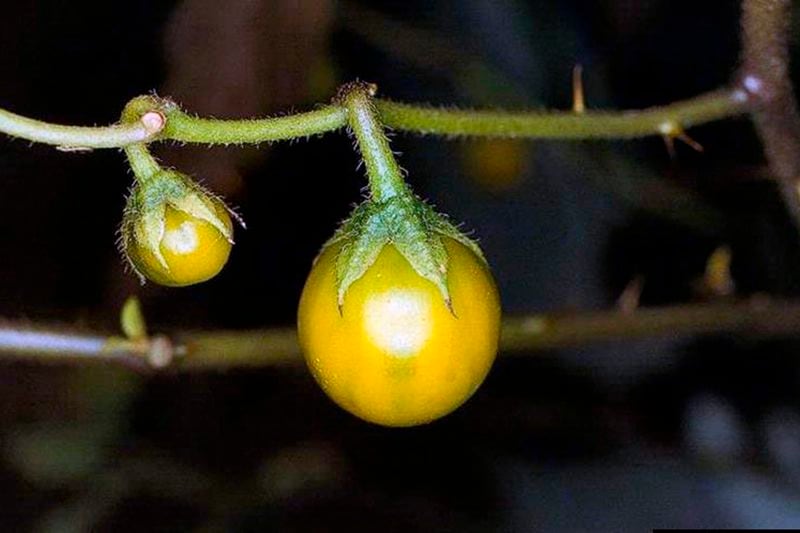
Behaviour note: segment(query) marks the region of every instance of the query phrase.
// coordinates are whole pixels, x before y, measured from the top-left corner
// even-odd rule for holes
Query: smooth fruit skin
[[[364,420],[388,426],[409,426],[426,423],[450,413],[470,397],[484,380],[495,358],[499,338],[500,306],[498,293],[489,269],[468,248],[449,238],[444,239],[449,258],[448,282],[454,315],[449,309],[434,284],[418,275],[404,257],[391,245],[386,245],[373,265],[347,291],[340,314],[337,304],[335,267],[338,245],[325,250],[312,268],[301,297],[298,315],[298,334],[309,368],[325,392],[341,407]]]
[[[134,245],[128,251],[130,257],[139,272],[154,282],[163,285],[176,287],[191,285],[205,281],[217,275],[227,262],[232,246],[222,233],[210,223],[168,206],[165,211],[165,231],[160,243],[160,250],[169,268],[165,269],[155,256],[142,246]],[[232,228],[230,217],[224,207],[215,206],[218,215],[228,228]]]

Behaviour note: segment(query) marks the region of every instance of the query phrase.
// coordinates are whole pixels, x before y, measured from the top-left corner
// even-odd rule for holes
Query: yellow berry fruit
[[[486,376],[495,358],[499,337],[500,301],[492,276],[484,262],[469,248],[451,238],[442,238],[449,258],[447,279],[451,297],[452,311],[447,305],[436,285],[420,275],[392,244],[385,245],[375,261],[348,289],[340,310],[337,303],[336,261],[340,245],[332,245],[323,252],[312,268],[301,297],[298,314],[298,333],[308,366],[323,389],[342,408],[367,421],[388,426],[409,426],[426,423],[452,412],[475,392]]]
[[[165,209],[163,235],[159,243],[159,249],[163,262],[145,246],[142,246],[137,242],[128,247],[128,254],[136,270],[142,275],[156,283],[168,286],[186,286],[202,282],[212,278],[218,274],[227,262],[232,247],[231,243],[213,224],[167,205]],[[232,223],[226,209],[218,203],[214,207],[218,217],[231,232]]]
[[[121,228],[121,250],[139,277],[167,286],[184,286],[203,282],[217,275],[227,262],[233,241],[233,226],[230,212],[221,199],[206,191],[186,176],[166,169],[136,184],[129,195]]]

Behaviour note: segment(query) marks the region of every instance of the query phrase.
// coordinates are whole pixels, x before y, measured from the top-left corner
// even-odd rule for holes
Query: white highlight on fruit
[[[177,228],[166,231],[163,238],[163,245],[172,252],[178,254],[189,254],[195,252],[199,244],[199,239],[196,226],[192,221],[183,221]]]
[[[413,355],[421,349],[430,337],[432,328],[430,303],[426,297],[403,291],[396,290],[377,294],[367,300],[364,310],[364,317],[366,330],[371,341],[380,349],[396,357],[407,357]]]

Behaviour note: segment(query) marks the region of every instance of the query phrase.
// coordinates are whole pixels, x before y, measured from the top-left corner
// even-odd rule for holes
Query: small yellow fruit
[[[143,282],[147,279],[160,284],[170,286],[184,286],[203,282],[215,276],[227,262],[233,241],[233,227],[230,213],[221,199],[206,191],[186,176],[171,170],[162,170],[135,184],[127,200],[120,232],[120,245],[121,251]]]
[[[133,238],[127,249],[128,255],[135,268],[140,274],[157,283],[168,286],[185,286],[203,282],[217,275],[227,262],[232,246],[231,242],[212,224],[169,206],[165,206],[163,235],[158,245],[163,262],[142,243]],[[221,202],[213,200],[216,214],[228,230],[232,233],[232,223],[230,217]]]

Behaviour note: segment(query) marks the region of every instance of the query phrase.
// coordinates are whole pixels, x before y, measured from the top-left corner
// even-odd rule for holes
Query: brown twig
[[[789,36],[792,2],[788,0],[744,0],[742,6],[742,63],[740,75],[740,83],[753,107],[753,119],[763,142],[766,155],[776,176],[783,180],[796,180],[800,175],[800,118],[789,75]]]
[[[781,185],[786,202],[796,218],[800,221],[800,200],[797,187],[800,179],[800,115],[790,79],[789,43],[792,6],[791,0],[743,0],[741,21],[742,61],[739,76],[739,82],[743,95],[752,107],[752,117],[763,146],[770,169]]]

